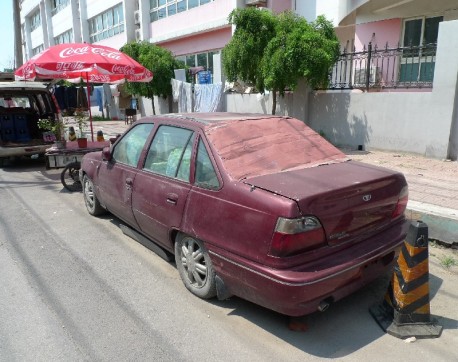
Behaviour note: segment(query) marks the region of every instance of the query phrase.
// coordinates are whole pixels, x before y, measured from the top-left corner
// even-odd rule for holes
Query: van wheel
[[[216,290],[215,273],[208,253],[204,246],[202,241],[198,240],[186,235],[180,234],[175,244],[175,259],[178,271],[183,282],[187,289],[197,296],[204,299],[208,299],[216,296]]]

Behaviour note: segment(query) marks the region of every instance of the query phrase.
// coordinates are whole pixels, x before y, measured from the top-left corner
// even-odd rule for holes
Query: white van
[[[46,118],[55,121],[62,120],[59,109],[52,94],[44,84],[32,82],[0,82],[0,165],[2,165],[4,159],[9,157],[28,156],[44,154],[45,150],[51,146],[49,141],[45,141],[42,130],[38,128],[38,120]]]

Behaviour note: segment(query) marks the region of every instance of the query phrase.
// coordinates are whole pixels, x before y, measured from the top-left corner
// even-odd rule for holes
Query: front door
[[[153,128],[153,124],[139,124],[128,131],[114,147],[111,160],[103,162],[98,170],[99,190],[101,200],[111,213],[117,216],[133,227],[139,227],[132,212],[132,191],[135,186],[136,176],[138,172],[137,166],[143,149],[147,139]]]

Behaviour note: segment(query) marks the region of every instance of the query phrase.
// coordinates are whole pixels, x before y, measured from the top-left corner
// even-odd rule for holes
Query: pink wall
[[[221,29],[214,31],[196,35],[172,41],[161,43],[159,45],[168,49],[176,56],[209,51],[223,48],[230,40],[232,36],[231,28],[224,29]]]
[[[292,0],[269,0],[268,3],[268,7],[271,8],[274,13],[278,13],[282,12],[286,10],[291,10],[292,8]]]
[[[380,50],[384,49],[388,42],[388,48],[396,48],[400,40],[402,28],[402,19],[390,19],[386,20],[356,25],[355,32],[355,45],[356,51],[362,51],[364,46],[368,47],[369,42],[372,42],[372,48],[376,47]],[[396,78],[399,67],[398,61],[395,61],[391,58],[389,62],[382,52],[379,56],[373,56],[371,63],[371,67],[377,74],[378,81],[383,85],[385,81],[389,82],[391,79]],[[364,59],[357,67],[365,65]]]
[[[375,34],[375,42],[372,42],[373,47],[376,43],[379,49],[385,46],[388,41],[388,47],[391,48],[397,47],[399,41],[400,41],[402,26],[402,19],[390,19],[386,20],[356,25],[355,30],[355,45],[356,51],[361,51],[364,45],[367,47],[372,38],[374,32]]]

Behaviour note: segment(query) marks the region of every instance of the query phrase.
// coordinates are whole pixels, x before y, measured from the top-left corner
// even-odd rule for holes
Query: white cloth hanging
[[[196,84],[194,90],[194,99],[195,101],[194,112],[215,112],[218,108],[220,101],[223,88],[221,82],[216,84]]]

